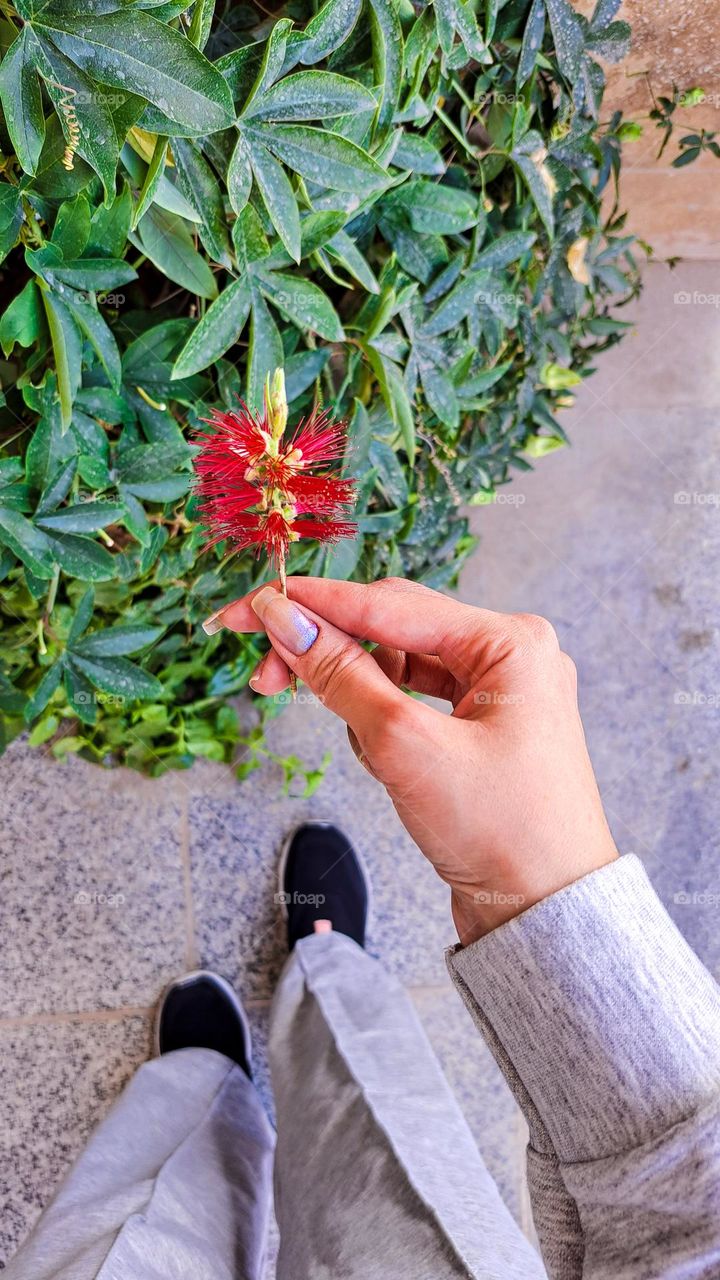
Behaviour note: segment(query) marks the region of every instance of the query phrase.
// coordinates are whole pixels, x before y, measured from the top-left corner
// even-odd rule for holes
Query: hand
[[[368,586],[324,579],[289,578],[289,601],[268,586],[226,607],[205,625],[211,632],[223,626],[240,633],[265,629],[273,647],[250,681],[256,691],[271,695],[287,687],[289,668],[333,711],[346,721],[353,748],[363,764],[386,787],[406,829],[452,890],[452,912],[461,942],[468,943],[566,885],[617,857],[587,752],[577,705],[574,664],[560,649],[553,627],[542,618],[526,615],[504,615],[464,605],[417,584],[391,578]],[[402,687],[450,701],[454,710],[448,715],[400,691]],[[362,648],[357,639],[379,644],[371,654]]]

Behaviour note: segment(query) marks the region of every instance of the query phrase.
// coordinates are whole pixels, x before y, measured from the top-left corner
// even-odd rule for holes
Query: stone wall
[[[634,31],[631,53],[622,63],[608,68],[608,88],[603,109],[603,120],[618,106],[627,118],[644,123],[643,138],[625,144],[620,203],[629,210],[628,228],[652,245],[656,257],[720,258],[720,159],[706,154],[685,168],[673,169],[670,162],[678,151],[677,138],[704,128],[717,131],[720,143],[720,5],[717,0],[625,0],[617,16],[628,22]],[[646,117],[652,106],[652,94],[671,96],[673,83],[682,91],[699,85],[705,90],[706,100],[696,107],[676,110],[678,127],[661,159],[656,158],[662,135]],[[577,5],[585,13],[593,8],[583,2]]]

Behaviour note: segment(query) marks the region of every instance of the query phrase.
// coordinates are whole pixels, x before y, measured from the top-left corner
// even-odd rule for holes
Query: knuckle
[[[416,732],[417,727],[413,713],[414,705],[410,697],[404,696],[402,701],[393,699],[380,709],[367,733],[368,748],[377,759],[394,758],[397,752],[407,746],[409,738]]]
[[[364,651],[357,646],[338,644],[325,649],[317,658],[313,673],[313,684],[317,692],[331,701],[344,684],[355,665],[366,658]]]
[[[514,619],[520,628],[520,633],[526,647],[533,650],[559,652],[559,641],[554,627],[547,619],[541,616],[532,614],[517,614]]]

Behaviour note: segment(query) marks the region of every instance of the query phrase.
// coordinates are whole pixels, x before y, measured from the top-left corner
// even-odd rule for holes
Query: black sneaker
[[[313,933],[315,920],[330,920],[333,929],[350,937],[364,948],[369,904],[369,880],[358,855],[345,835],[332,824],[319,821],[310,821],[301,825],[288,837],[281,854],[278,899],[286,916],[290,951],[298,940]]]
[[[156,1021],[156,1050],[160,1054],[191,1047],[212,1049],[235,1061],[251,1079],[251,1037],[246,1015],[239,998],[229,983],[220,976],[208,971],[197,970],[171,982],[165,990],[161,999]]]

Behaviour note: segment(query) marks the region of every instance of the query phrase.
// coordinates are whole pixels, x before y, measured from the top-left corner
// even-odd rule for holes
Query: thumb
[[[251,606],[264,627],[274,649],[294,673],[301,678],[326,706],[349,725],[361,743],[366,744],[373,731],[385,718],[406,710],[408,700],[384,674],[369,653],[356,641],[305,607],[301,608],[272,587],[267,585],[252,598]]]

